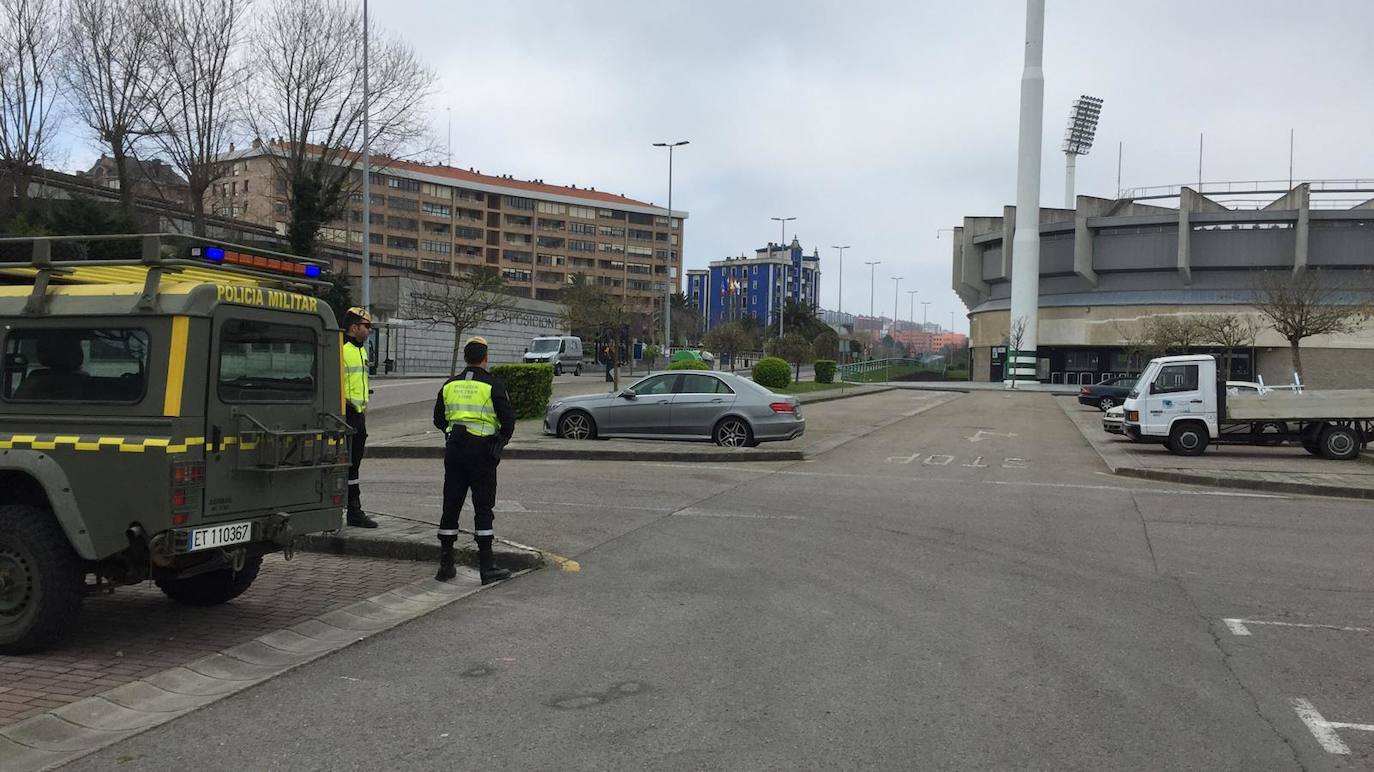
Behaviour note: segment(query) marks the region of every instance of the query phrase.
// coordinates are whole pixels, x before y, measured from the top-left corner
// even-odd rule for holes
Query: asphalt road
[[[579,573],[548,569],[524,576],[80,761],[75,769],[792,769],[1367,769],[1374,760],[1374,701],[1369,664],[1374,654],[1374,526],[1365,503],[1186,488],[1109,477],[1049,395],[972,393],[842,446],[812,462],[761,466],[511,462],[502,465],[504,521],[564,509]]]

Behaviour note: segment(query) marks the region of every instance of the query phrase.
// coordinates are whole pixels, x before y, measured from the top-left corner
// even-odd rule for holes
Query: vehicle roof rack
[[[41,314],[46,308],[48,288],[54,283],[71,284],[143,283],[137,306],[140,311],[154,308],[162,278],[169,273],[185,273],[201,280],[222,282],[231,277],[252,278],[255,282],[295,291],[312,291],[329,285],[323,278],[331,268],[328,260],[298,256],[209,238],[167,233],[0,237],[0,279],[8,275],[33,279],[33,289],[24,307],[25,314]],[[26,259],[14,259],[10,257],[16,247],[31,245]],[[53,260],[54,251],[73,259]]]

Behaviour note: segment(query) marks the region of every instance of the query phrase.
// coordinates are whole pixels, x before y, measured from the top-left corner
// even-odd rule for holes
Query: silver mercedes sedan
[[[713,441],[724,447],[753,447],[762,442],[791,440],[802,435],[806,427],[797,397],[776,394],[742,377],[726,373],[699,371],[677,371],[648,376],[620,392],[571,396],[555,400],[547,409],[543,427],[544,433],[579,440],[613,437],[701,441]]]

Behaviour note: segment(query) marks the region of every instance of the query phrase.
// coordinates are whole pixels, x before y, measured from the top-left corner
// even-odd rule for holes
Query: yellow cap
[[[352,307],[347,310],[345,317],[347,319],[350,317],[356,319],[356,323],[361,323],[371,325],[373,321],[371,314],[365,309],[361,307]]]
[[[465,345],[475,344],[488,345],[487,341],[484,337],[480,336],[471,336]]]

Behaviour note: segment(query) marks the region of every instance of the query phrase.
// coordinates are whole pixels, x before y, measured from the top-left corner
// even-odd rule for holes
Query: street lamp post
[[[838,268],[837,273],[838,283],[837,306],[837,321],[842,327],[843,323],[842,304],[843,300],[842,287],[843,265],[843,258],[844,250],[851,247],[848,245],[832,245],[833,248],[838,250]]]
[[[362,134],[362,188],[363,192],[361,274],[361,306],[370,312],[370,137],[369,43],[368,4],[367,0],[363,0],[363,97]]]
[[[869,266],[871,271],[870,282],[870,317],[875,318],[874,296],[875,278],[875,266],[881,264],[881,261],[865,261],[865,264]]]
[[[894,281],[894,314],[893,318],[892,331],[894,339],[898,328],[898,322],[899,312],[898,303],[900,283],[904,277],[891,277]]]
[[[672,257],[674,244],[673,239],[672,179],[673,175],[673,149],[690,143],[686,140],[681,141],[653,143],[653,147],[664,147],[668,149],[668,209],[667,213],[668,227],[668,252],[667,279],[665,287],[664,308],[664,351],[665,357],[671,359],[671,301],[674,282]]]
[[[924,330],[927,323],[928,315],[928,306],[930,305],[930,301],[922,301],[923,311],[923,324],[922,326]]]
[[[781,267],[779,318],[779,338],[783,337],[785,322],[785,306],[788,293],[787,280],[787,264],[790,264],[790,250],[785,252],[787,263]],[[785,217],[771,217],[770,219],[780,223],[781,229],[780,245],[783,249],[787,250],[785,238],[786,223],[795,220],[795,217],[789,216]]]
[[[909,311],[909,316],[912,323],[914,326],[914,309],[915,297],[919,292],[919,290],[907,290],[911,303]]]

